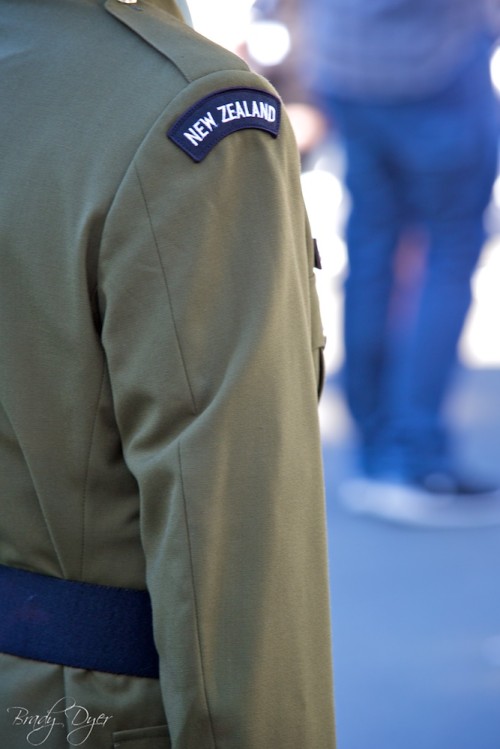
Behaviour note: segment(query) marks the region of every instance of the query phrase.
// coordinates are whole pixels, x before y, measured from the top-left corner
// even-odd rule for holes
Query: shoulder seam
[[[140,37],[169,61],[187,82],[191,83],[207,75],[221,71],[249,71],[248,67],[244,61],[231,52],[203,37],[175,16],[156,6],[148,0],[141,0],[142,13],[132,9],[135,5],[121,4],[113,0],[105,0],[105,10]],[[186,53],[186,42],[191,42],[188,55]],[[213,61],[208,53],[213,52]]]

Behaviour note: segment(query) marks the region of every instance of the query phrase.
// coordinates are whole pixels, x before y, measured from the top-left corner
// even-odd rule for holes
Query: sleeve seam
[[[186,362],[182,347],[173,307],[166,271],[160,251],[149,208],[140,175],[136,164],[134,164],[134,168],[149,224],[151,235],[153,239],[159,265],[161,271],[171,317],[180,358],[182,363],[182,367],[189,392],[194,414],[198,413],[198,409],[196,400],[187,369]]]
[[[184,480],[183,475],[181,449],[181,444],[179,441],[178,450],[178,458],[184,517],[188,550],[192,593],[194,613],[194,618],[196,625],[196,638],[203,690],[203,696],[208,718],[213,746],[216,749],[215,733],[212,715],[209,703],[202,652],[200,629],[200,622],[196,592],[194,569],[191,539],[189,528],[189,521]]]

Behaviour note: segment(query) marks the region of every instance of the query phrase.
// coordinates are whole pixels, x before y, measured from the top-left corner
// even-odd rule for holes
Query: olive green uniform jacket
[[[161,679],[123,676],[0,654],[0,746],[23,749],[37,742],[49,749],[78,745],[93,749],[330,749],[334,746],[324,506],[317,414],[318,364],[323,338],[313,280],[313,247],[301,198],[297,154],[288,122],[283,115],[277,136],[258,127],[233,130],[197,162],[167,134],[180,117],[216,92],[240,89],[273,92],[269,84],[249,71],[238,58],[203,39],[183,23],[173,0],[141,0],[139,6],[106,0],[0,0],[0,460],[0,563],[53,577],[150,591]],[[75,718],[70,709],[48,735],[36,721],[63,698],[99,720],[88,734],[73,733]]]

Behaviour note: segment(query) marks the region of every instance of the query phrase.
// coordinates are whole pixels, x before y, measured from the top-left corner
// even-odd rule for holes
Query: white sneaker
[[[361,477],[346,480],[339,486],[339,499],[345,508],[352,512],[377,518],[389,522],[431,528],[476,528],[500,525],[500,491],[496,490],[488,493],[472,494],[435,493],[401,482],[386,480],[378,480]]]

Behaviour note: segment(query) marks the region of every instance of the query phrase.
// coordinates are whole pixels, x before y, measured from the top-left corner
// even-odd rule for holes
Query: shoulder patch
[[[199,101],[180,117],[168,131],[167,136],[196,162],[201,162],[220,141],[232,133],[244,129],[259,129],[267,132],[276,138],[279,132],[281,115],[281,105],[279,99],[268,92],[251,88],[232,88],[216,92]]]

